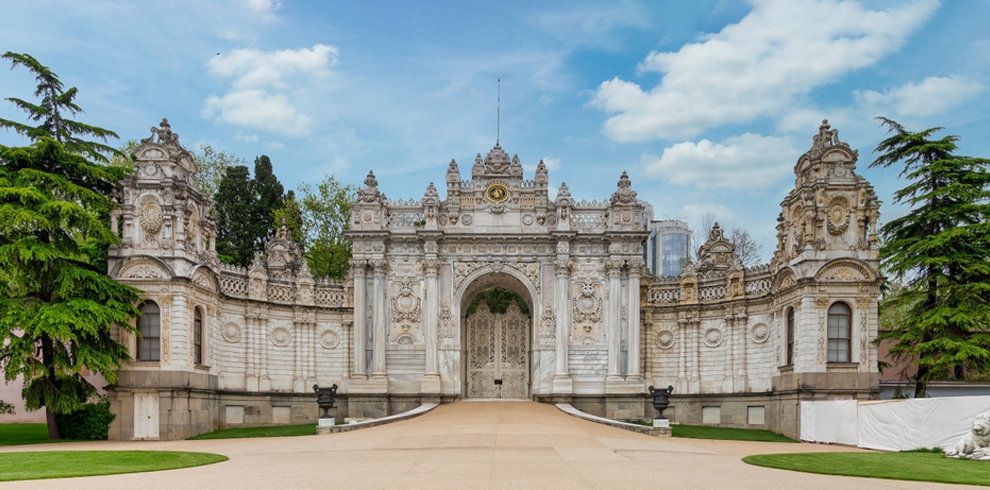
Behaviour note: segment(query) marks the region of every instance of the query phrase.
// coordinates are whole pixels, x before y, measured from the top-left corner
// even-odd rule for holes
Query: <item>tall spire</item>
[[[497,80],[497,122],[497,131],[496,146],[499,146],[500,140],[500,77]]]

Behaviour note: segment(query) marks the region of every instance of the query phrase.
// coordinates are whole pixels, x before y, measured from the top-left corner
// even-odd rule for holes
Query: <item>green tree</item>
[[[275,212],[282,208],[284,200],[284,188],[273,172],[272,163],[267,155],[262,155],[255,160],[254,177],[251,183],[252,193],[255,200],[253,208],[254,215],[252,220],[256,251],[263,251],[265,244],[274,234],[278,225],[275,221]]]
[[[55,414],[72,412],[80,408],[97,390],[81,375],[87,371],[100,373],[110,384],[116,381],[116,369],[129,358],[127,349],[113,338],[113,324],[134,332],[129,322],[138,312],[134,305],[138,298],[136,290],[106,277],[106,248],[118,239],[108,225],[108,214],[114,204],[109,196],[128,171],[127,167],[108,165],[108,156],[120,153],[104,143],[114,132],[68,119],[82,111],[74,100],[77,88],[66,89],[56,74],[29,55],[5,52],[3,58],[32,72],[36,76],[38,104],[14,98],[7,99],[26,112],[33,125],[0,118],[0,126],[24,135],[31,143],[23,147],[0,146],[0,365],[8,382],[22,375],[25,384],[22,392],[27,410],[46,408],[49,437],[60,438]],[[86,141],[85,137],[94,137],[103,142]]]
[[[243,160],[235,155],[220,151],[209,144],[200,144],[200,151],[193,153],[196,165],[196,178],[197,188],[203,196],[213,202],[227,168],[246,164]]]
[[[983,374],[990,368],[990,238],[990,177],[987,159],[955,155],[958,137],[949,135],[936,140],[932,136],[943,128],[932,128],[912,133],[891,119],[878,118],[892,134],[878,144],[875,150],[879,155],[870,166],[881,167],[903,164],[900,176],[909,183],[894,194],[894,201],[910,206],[909,213],[886,224],[881,228],[883,243],[880,251],[883,268],[905,286],[885,300],[885,308],[907,310],[898,324],[879,338],[893,339],[892,356],[917,360],[915,397],[925,397],[928,381],[946,377],[960,368]]]
[[[276,210],[274,214],[274,222],[276,227],[285,224],[289,230],[291,236],[294,241],[300,244],[305,244],[304,236],[302,231],[303,221],[302,209],[298,200],[296,199],[294,191],[290,190],[286,193],[282,207]]]
[[[510,304],[514,302],[523,314],[532,319],[531,310],[523,297],[513,291],[502,288],[489,288],[477,294],[472,300],[466,309],[466,316],[471,316],[482,302],[486,303],[490,311],[496,314],[504,314],[507,310]]]
[[[345,233],[349,227],[351,207],[356,200],[357,192],[353,186],[343,185],[331,176],[327,177],[317,185],[315,190],[308,184],[301,185],[299,189],[301,199],[303,244],[309,268],[314,277],[342,278],[346,275],[351,254],[350,245]]]
[[[228,167],[218,187],[214,209],[217,228],[217,239],[216,248],[219,259],[226,263],[231,263],[246,267],[251,263],[256,249],[255,227],[252,222],[254,206],[254,199],[250,191],[251,183],[246,165]]]

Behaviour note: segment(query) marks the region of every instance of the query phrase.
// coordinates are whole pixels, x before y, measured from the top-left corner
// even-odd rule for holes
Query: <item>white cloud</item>
[[[229,53],[212,58],[207,66],[210,73],[219,77],[234,78],[234,89],[260,88],[265,87],[281,88],[286,86],[285,78],[290,78],[300,75],[313,77],[318,79],[331,75],[331,68],[337,63],[338,51],[337,47],[317,44],[310,48],[289,49],[267,52],[254,49],[236,49]]]
[[[869,90],[861,90],[854,93],[856,100],[872,111],[886,112],[890,111],[899,116],[927,116],[941,113],[956,107],[983,89],[981,82],[961,76],[949,76],[947,77],[929,77],[917,83],[909,83],[881,92]]]
[[[531,23],[568,45],[579,46],[616,47],[618,43],[610,38],[610,34],[619,28],[646,28],[649,24],[648,11],[639,4],[623,1],[605,5],[586,7],[579,7],[569,4],[566,8],[551,12],[547,12],[530,19]]]
[[[254,12],[262,15],[266,17],[274,17],[276,11],[278,11],[282,6],[282,2],[275,0],[243,0],[248,9]]]
[[[800,153],[790,138],[766,136],[747,133],[727,138],[721,142],[715,142],[705,139],[695,142],[681,142],[665,148],[660,156],[645,154],[641,156],[647,174],[659,177],[674,184],[727,188],[740,190],[768,188],[785,176],[796,155]]]
[[[880,11],[865,10],[858,2],[829,0],[760,1],[745,18],[674,52],[653,52],[637,67],[642,74],[659,73],[663,77],[658,85],[646,92],[638,84],[617,78],[603,82],[593,97],[592,104],[611,114],[603,127],[607,136],[618,141],[640,141],[661,138],[692,138],[707,129],[729,123],[746,122],[758,117],[773,116],[792,106],[800,96],[853,70],[871,65],[903,44],[907,36],[931,16],[938,4],[933,0],[920,0],[906,6]]]
[[[232,79],[231,89],[223,96],[211,95],[206,99],[203,111],[204,117],[218,119],[236,125],[293,135],[304,135],[310,131],[313,118],[297,109],[288,90],[291,85],[296,92],[305,91],[307,85],[330,76],[332,67],[336,64],[338,51],[336,47],[318,44],[310,48],[289,49],[266,52],[255,49],[238,49],[210,60],[207,66],[208,71],[215,76]]]
[[[218,118],[223,121],[241,126],[263,129],[291,135],[304,135],[308,133],[312,120],[309,116],[299,113],[289,101],[287,97],[279,94],[271,95],[260,89],[247,90],[230,92],[220,97],[212,95],[206,99],[203,115],[208,118]]]

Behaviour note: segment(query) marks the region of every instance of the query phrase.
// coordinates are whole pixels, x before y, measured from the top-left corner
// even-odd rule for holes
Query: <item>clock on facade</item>
[[[486,196],[488,200],[494,203],[499,203],[507,201],[509,197],[509,190],[505,185],[496,183],[497,184],[491,184],[486,190]]]

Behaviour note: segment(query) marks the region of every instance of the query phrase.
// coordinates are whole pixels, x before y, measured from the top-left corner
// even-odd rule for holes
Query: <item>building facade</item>
[[[795,436],[801,399],[876,397],[878,386],[875,347],[878,289],[876,227],[878,204],[871,185],[855,173],[856,155],[825,122],[795,166],[795,186],[781,204],[777,249],[770,264],[744,269],[718,227],[701,247],[699,264],[687,263],[677,277],[655,278],[646,270],[643,247],[649,236],[649,207],[638,198],[624,172],[607,200],[576,200],[563,183],[550,199],[548,170],[540,162],[532,179],[524,179],[522,163],[497,145],[483,157],[478,154],[465,177],[456,161],[449,163],[441,193],[431,182],[419,199],[388,200],[370,171],[352,209],[349,235],[353,252],[348,279],[339,282],[313,279],[298,247],[282,228],[247,269],[220,264],[214,251],[215,233],[209,206],[194,186],[195,164],[165,121],[135,148],[136,174],[123,183],[112,225],[121,235],[121,244],[110,252],[110,275],[143,290],[141,337],[119,331],[135,359],[121,370],[118,383],[108,388],[116,418],[110,437],[122,439],[174,439],[222,427],[316,421],[313,386],[339,385],[338,418],[378,417],[412,408],[423,402],[498,397],[570,403],[589,412],[617,418],[650,416],[647,386],[675,386],[671,414],[675,421],[763,427]],[[524,299],[529,315],[514,307],[498,316],[483,307],[469,316],[466,307],[479,293],[493,288],[509,289]]]

